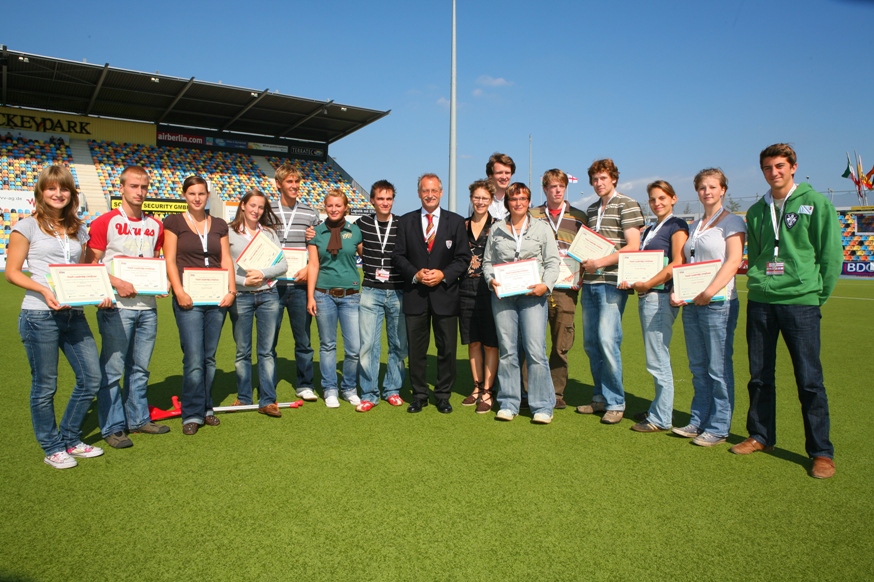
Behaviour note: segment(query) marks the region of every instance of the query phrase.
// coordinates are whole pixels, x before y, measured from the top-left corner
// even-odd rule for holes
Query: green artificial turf
[[[84,460],[73,470],[58,471],[46,466],[32,432],[28,403],[30,373],[16,327],[22,291],[0,282],[0,327],[6,334],[0,365],[2,385],[0,468],[0,580],[572,580],[595,579],[760,580],[865,580],[874,573],[874,553],[871,437],[874,282],[843,279],[823,311],[823,354],[838,474],[826,482],[808,478],[801,419],[789,357],[781,342],[778,358],[778,447],[773,454],[730,455],[726,444],[707,450],[668,434],[634,434],[629,418],[617,426],[599,425],[598,417],[574,414],[573,407],[591,399],[591,378],[583,348],[580,310],[567,394],[569,409],[557,411],[551,426],[532,425],[527,415],[503,424],[459,404],[471,385],[466,348],[459,346],[455,413],[441,416],[432,405],[416,416],[383,403],[361,415],[346,403],[329,411],[320,400],[272,419],[253,412],[220,415],[221,427],[204,427],[195,437],[182,436],[179,419],[166,421],[173,431],[166,435],[132,435],[135,447]],[[160,302],[159,345],[153,358],[150,401],[165,408],[180,390],[181,354],[169,300]],[[631,298],[626,309],[623,354],[629,416],[646,408],[654,390],[645,369],[636,298]],[[730,444],[745,438],[747,364],[743,292],[735,358],[737,404]],[[230,322],[226,321],[219,350],[214,394],[217,403],[230,404],[235,397],[234,350]],[[676,384],[675,425],[686,424],[692,392],[679,318],[672,348]],[[287,321],[279,343],[280,401],[293,400],[293,346]],[[57,402],[59,417],[73,384],[72,371],[62,357]],[[84,425],[85,442],[102,445],[94,405]],[[428,377],[433,381],[436,363],[432,354]],[[87,309],[95,333],[94,308]]]

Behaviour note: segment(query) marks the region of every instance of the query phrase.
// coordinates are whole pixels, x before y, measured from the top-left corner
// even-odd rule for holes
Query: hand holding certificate
[[[184,290],[190,297],[194,305],[219,305],[221,301],[228,293],[228,271],[224,269],[192,268],[186,268],[183,273],[182,281]]]
[[[562,256],[559,265],[559,276],[554,288],[569,289],[579,289],[580,285],[580,263],[571,257]]]
[[[624,251],[619,253],[618,262],[618,277],[617,281],[620,283],[625,282],[630,285],[637,282],[646,282],[662,271],[667,261],[664,251],[658,250],[647,251]],[[664,284],[653,287],[653,289],[664,289]]]
[[[599,259],[607,256],[615,252],[615,246],[613,242],[585,226],[581,226],[568,250],[568,254],[580,263],[587,260]]]
[[[308,261],[308,252],[306,248],[283,247],[282,251],[286,259],[288,268],[285,275],[277,278],[281,280],[294,281],[297,273],[307,265]]]
[[[111,266],[112,275],[117,278],[129,283],[133,286],[137,294],[144,295],[164,295],[168,293],[168,285],[165,260],[158,258],[149,258],[116,256],[112,259]]]
[[[258,231],[253,237],[237,259],[236,262],[239,267],[246,271],[263,269],[274,265],[280,261],[283,251],[268,236],[264,235],[262,231]]]
[[[673,277],[674,293],[679,300],[688,303],[693,303],[694,299],[712,283],[723,263],[719,260],[713,260],[673,267]],[[728,298],[727,287],[723,287],[717,294],[712,297],[710,301],[723,301]]]
[[[493,265],[494,278],[498,285],[495,289],[498,299],[510,296],[528,294],[534,286],[542,283],[539,272],[537,258]]]
[[[108,299],[114,302],[114,293],[110,283],[108,273],[104,265],[94,264],[50,264],[47,278],[50,287],[61,305],[68,306],[99,305]]]

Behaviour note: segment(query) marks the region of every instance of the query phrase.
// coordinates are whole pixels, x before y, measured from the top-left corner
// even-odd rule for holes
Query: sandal
[[[494,389],[489,389],[482,392],[479,400],[476,407],[476,413],[480,414],[484,414],[491,411],[494,403]]]
[[[461,404],[464,406],[471,406],[478,403],[484,391],[483,388],[484,382],[474,382],[474,390],[471,395],[470,395],[463,400]]]

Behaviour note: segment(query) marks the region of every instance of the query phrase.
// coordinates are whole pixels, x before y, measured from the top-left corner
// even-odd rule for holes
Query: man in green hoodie
[[[748,276],[747,336],[751,377],[748,385],[750,404],[747,420],[748,439],[730,449],[733,453],[742,455],[772,450],[776,442],[776,399],[775,372],[777,339],[782,334],[792,359],[804,424],[807,454],[814,460],[809,475],[821,479],[831,477],[835,471],[833,446],[829,439],[830,426],[828,404],[820,358],[820,308],[832,293],[841,272],[843,256],[839,223],[834,206],[807,183],[795,184],[794,175],[797,169],[796,154],[790,145],[780,143],[769,146],[760,153],[760,167],[771,189],[747,213],[749,271]]]

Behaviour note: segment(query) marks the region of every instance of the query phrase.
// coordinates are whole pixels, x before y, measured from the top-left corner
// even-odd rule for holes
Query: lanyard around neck
[[[67,264],[71,263],[71,252],[69,244],[69,238],[65,230],[64,233],[63,240],[55,229],[54,225],[50,225],[51,230],[54,237],[57,241],[61,249],[64,256],[64,263]]]
[[[769,204],[772,223],[775,238],[774,257],[777,258],[779,253],[780,225],[782,222],[786,207],[789,199],[798,186],[793,184],[792,188],[783,200],[779,221],[776,215],[775,205],[775,201],[770,191],[766,195],[766,200]]]
[[[546,216],[549,223],[555,233],[557,234],[565,213],[567,206],[566,202],[562,202],[561,211],[558,218],[557,222],[553,223],[551,217],[550,211],[547,205],[546,210]]]
[[[519,260],[521,251],[521,247],[525,232],[528,226],[529,217],[526,215],[525,219],[518,233],[518,235],[512,222],[512,218],[508,218],[508,220],[511,232],[516,244],[514,262]]]
[[[385,248],[389,239],[389,235],[393,220],[393,214],[390,214],[387,227],[386,227],[384,239],[380,234],[379,221],[375,214],[374,217],[374,223],[377,239],[380,245],[381,258],[380,256],[381,267],[384,263],[384,258]]]
[[[209,222],[209,216],[207,216],[205,222],[204,233],[202,234],[198,231],[197,225],[193,218],[187,210],[186,214],[192,225],[196,234],[200,238],[203,251],[204,262],[206,267],[209,267],[208,246]]]
[[[596,224],[595,231],[600,233],[601,226],[604,215],[606,214],[607,208],[617,194],[615,193],[607,200],[606,204],[599,206],[597,213]]]
[[[698,240],[708,228],[715,223],[724,211],[724,207],[720,207],[720,210],[705,224],[703,221],[703,216],[699,221],[694,233],[691,238],[690,253],[690,257],[692,258],[692,262],[695,262],[695,250]]]
[[[672,212],[660,222],[653,226],[649,228],[645,237],[640,246],[640,250],[644,250],[647,245],[655,236],[662,227],[673,215]]]
[[[298,204],[296,201],[291,213],[290,219],[286,222],[285,215],[283,209],[282,201],[280,200],[278,207],[279,212],[283,225],[284,229],[283,234],[283,241],[287,240],[289,231],[293,225],[296,213],[298,209]]]
[[[143,257],[144,230],[145,226],[145,216],[143,213],[140,219],[140,233],[138,237],[135,233],[133,226],[123,207],[119,206],[118,210],[124,218],[128,229],[132,237],[133,236],[137,246],[138,256]]]

